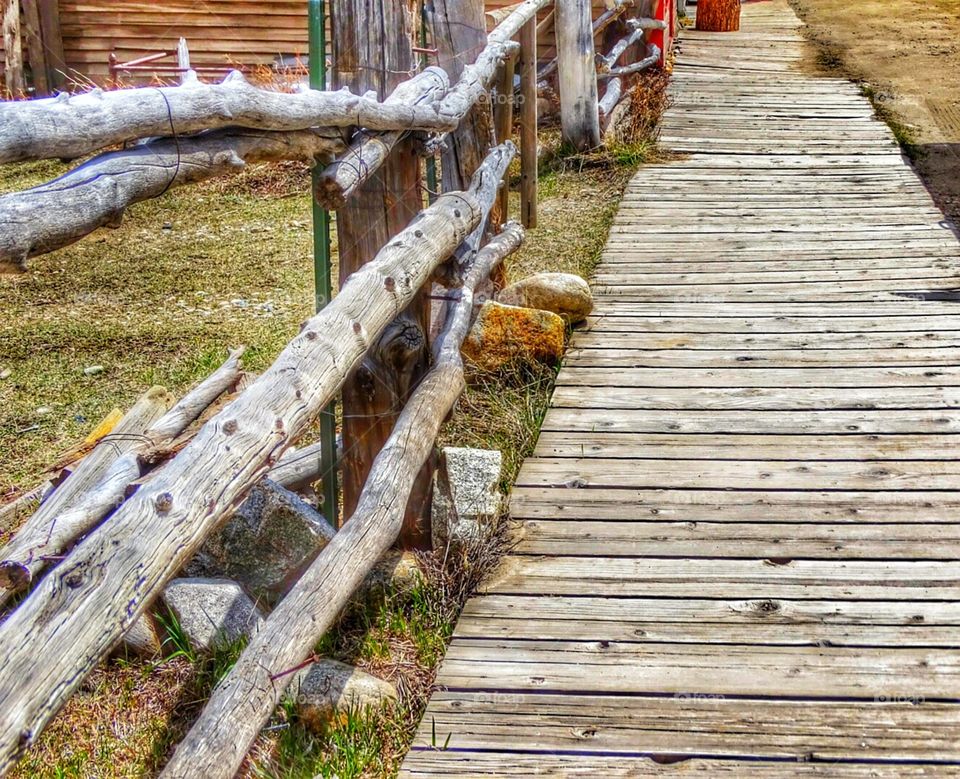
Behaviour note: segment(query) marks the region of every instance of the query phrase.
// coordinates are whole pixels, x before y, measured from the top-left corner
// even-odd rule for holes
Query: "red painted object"
[[[666,23],[666,30],[652,30],[650,37],[650,43],[657,45],[661,52],[659,67],[665,67],[667,56],[673,44],[673,38],[677,20],[676,15],[676,0],[658,0],[653,17]]]

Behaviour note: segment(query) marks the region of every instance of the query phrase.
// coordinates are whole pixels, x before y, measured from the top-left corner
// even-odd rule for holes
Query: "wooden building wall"
[[[60,0],[60,14],[65,58],[72,75],[80,82],[88,80],[103,83],[109,75],[108,60],[111,51],[123,62],[161,51],[174,51],[180,37],[187,38],[193,65],[222,66],[237,64],[248,66],[271,65],[277,55],[303,55],[307,46],[306,0],[169,0]],[[546,58],[554,56],[552,32],[540,40],[540,56]],[[490,10],[513,4],[517,0],[486,0]],[[604,10],[604,0],[593,0],[596,16]],[[0,40],[0,69],[3,60]]]

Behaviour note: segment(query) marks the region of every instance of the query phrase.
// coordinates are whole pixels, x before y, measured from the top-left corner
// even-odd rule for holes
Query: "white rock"
[[[593,299],[589,285],[584,279],[574,274],[545,272],[536,274],[509,285],[498,294],[497,301],[504,304],[550,311],[559,315],[571,322],[578,322],[585,318],[593,309]]]
[[[499,486],[502,466],[502,457],[500,451],[449,447],[444,447],[435,475],[431,514],[433,545],[435,549],[442,549],[449,543],[459,543],[475,537],[500,513],[502,502]]]
[[[83,373],[88,376],[92,376],[97,375],[103,373],[104,369],[103,365],[92,365],[84,368]]]
[[[263,617],[256,605],[236,582],[226,579],[184,578],[171,581],[164,591],[163,600],[168,609],[173,613],[192,647],[198,650],[209,651],[219,644],[229,643],[245,635],[251,635],[259,625]]]
[[[144,657],[155,657],[161,653],[163,641],[163,635],[151,614],[146,613],[137,619],[123,637],[121,647],[132,653]]]
[[[320,731],[335,717],[348,711],[361,711],[368,707],[377,708],[397,699],[396,689],[389,683],[341,662],[329,659],[323,659],[300,671],[291,682],[288,691],[295,701],[299,716],[308,727]]]
[[[41,406],[36,409],[35,413],[39,416],[44,416],[48,415],[52,413],[54,409],[49,406]]]
[[[7,368],[0,371],[0,380],[4,380],[8,378],[12,375],[12,369]]]

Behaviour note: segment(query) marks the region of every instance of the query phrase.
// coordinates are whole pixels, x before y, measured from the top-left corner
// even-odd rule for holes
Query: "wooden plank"
[[[454,635],[463,638],[533,638],[582,641],[609,640],[642,642],[794,645],[956,647],[956,631],[960,625],[960,604],[931,602],[758,599],[735,600],[696,598],[619,598],[552,596],[486,595],[469,600]]]
[[[865,409],[954,409],[960,407],[960,387],[851,387],[835,388],[814,386],[783,388],[749,387],[667,388],[663,389],[610,386],[573,387],[564,385],[555,389],[552,406],[581,409],[746,410]]]
[[[750,452],[746,450],[734,466],[726,461],[684,460],[644,460],[640,462],[625,459],[577,458],[527,458],[515,482],[521,486],[568,486],[579,489],[600,487],[609,488],[737,489],[916,490],[955,490],[960,487],[960,461],[901,460],[894,462],[807,461],[801,459],[790,461],[750,460]]]
[[[656,490],[623,488],[582,490],[563,487],[518,487],[512,491],[510,502],[511,515],[516,519],[596,520],[632,522],[660,521],[709,522],[912,523],[949,523],[957,521],[960,502],[952,493],[913,491],[831,491],[813,490],[772,492],[761,490],[718,491],[712,490]]]
[[[589,432],[688,433],[729,434],[808,434],[817,436],[854,433],[877,434],[901,434],[960,433],[960,414],[948,411],[913,410],[853,411],[840,410],[772,411],[710,411],[680,410],[670,414],[646,410],[594,410],[587,414],[578,409],[556,408],[547,415],[543,425],[544,430]]]
[[[824,436],[777,434],[729,435],[608,432],[542,431],[533,456],[538,457],[659,459],[694,459],[739,460],[748,451],[753,458],[764,460],[792,460],[801,452],[804,460],[843,460],[876,461],[905,459],[940,460],[960,459],[960,438],[955,435],[869,435],[847,434]]]
[[[525,734],[530,751],[611,754],[721,755],[795,759],[805,750],[823,760],[854,759],[916,760],[959,753],[954,733],[960,716],[960,707],[936,703],[913,705],[908,701],[859,703],[819,700],[815,707],[803,701],[741,700],[706,696],[655,697],[568,695],[537,696],[526,693],[482,693],[463,691],[437,693],[414,744],[429,747],[433,729],[444,739],[450,733],[450,750],[503,748],[510,739],[510,720],[530,724]],[[883,723],[868,731],[864,722]]]
[[[759,560],[644,558],[550,557],[517,555],[506,558],[495,574],[483,586],[484,593],[524,595],[586,595],[608,597],[716,597],[730,599],[808,599],[922,601],[956,601],[960,592],[960,563],[929,561],[830,561],[776,558]]]
[[[560,776],[576,779],[592,779],[599,776],[615,779],[642,779],[665,776],[742,777],[747,770],[752,778],[765,779],[781,778],[785,775],[827,777],[839,779],[912,779],[919,777],[960,775],[960,770],[950,766],[932,768],[926,765],[861,763],[803,762],[793,759],[789,763],[750,761],[748,765],[739,760],[691,759],[676,763],[655,754],[651,756],[608,756],[585,753],[566,755],[518,753],[512,749],[505,752],[478,752],[451,750],[447,751],[432,746],[410,753],[398,776],[407,779],[441,776],[466,777],[528,777],[533,775]],[[442,746],[445,733],[438,746]]]
[[[915,524],[826,524],[666,522],[543,521],[527,520],[523,524],[516,553],[542,555],[575,554],[586,556],[661,556],[693,558],[716,557],[750,559],[769,557],[816,559],[950,560],[960,558],[960,524],[940,524],[923,528]],[[951,646],[957,645],[955,634]]]
[[[851,350],[829,349],[759,350],[744,349],[727,351],[686,349],[636,350],[622,349],[574,348],[566,355],[565,364],[575,366],[632,368],[643,367],[705,367],[778,368],[817,366],[835,368],[873,366],[895,367],[900,366],[948,366],[960,364],[960,350],[949,348],[915,348],[895,350],[875,349]]]
[[[523,691],[579,691],[587,689],[597,692],[727,695],[760,695],[873,699],[889,696],[947,700],[960,697],[960,653],[934,648],[859,648],[854,652],[845,648],[675,644],[650,645],[624,642],[520,641],[497,639],[453,639],[437,677],[438,685],[454,688],[490,688]]]

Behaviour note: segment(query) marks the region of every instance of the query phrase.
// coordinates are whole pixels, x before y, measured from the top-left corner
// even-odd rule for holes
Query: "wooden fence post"
[[[20,17],[20,5],[19,0],[5,0],[3,7],[2,27],[5,62],[5,69],[4,73],[6,90],[13,97],[22,96],[25,92],[25,82],[23,68],[23,56]]]
[[[47,60],[42,39],[40,13],[36,0],[22,0],[23,16],[24,16],[23,39],[26,44],[35,96],[46,96],[51,93],[49,81]]]
[[[501,67],[496,91],[497,97],[497,102],[494,108],[494,119],[496,142],[500,143],[511,139],[513,124],[513,108],[514,82],[516,66],[516,56],[511,56],[504,61]],[[509,214],[509,199],[510,189],[506,179],[498,192],[498,216],[500,222],[506,222]]]
[[[61,87],[65,84],[67,71],[61,30],[59,0],[31,0],[36,2],[38,8],[41,37],[44,51],[48,87],[52,92]]]
[[[473,63],[487,44],[486,25],[483,0],[434,0],[432,9],[434,42],[438,50],[437,64],[448,73],[451,83],[455,83],[467,65]],[[449,134],[441,159],[442,169],[441,182],[443,191],[465,189],[487,152],[494,144],[494,121],[489,97],[483,97],[456,130]]]
[[[563,139],[579,150],[586,150],[600,146],[600,135],[597,87],[592,19],[592,6],[590,0],[558,0],[556,7],[556,34],[562,131]]]
[[[538,113],[537,102],[537,26],[535,17],[525,24],[520,33],[521,50],[520,55],[520,91],[521,97],[520,114],[521,168],[521,222],[525,228],[535,228],[537,220],[538,161],[537,134]]]
[[[387,439],[412,389],[429,368],[429,300],[425,292],[391,325],[342,388],[343,423],[343,516],[352,515],[372,463]],[[333,53],[336,87],[347,87],[360,94],[373,89],[381,100],[415,71],[416,63],[412,49],[415,26],[410,6],[401,0],[332,0]],[[412,140],[399,141],[387,162],[360,187],[337,216],[340,285],[373,256],[421,210],[420,163]],[[412,491],[399,544],[408,548],[430,548],[429,507],[432,471],[428,464]]]

